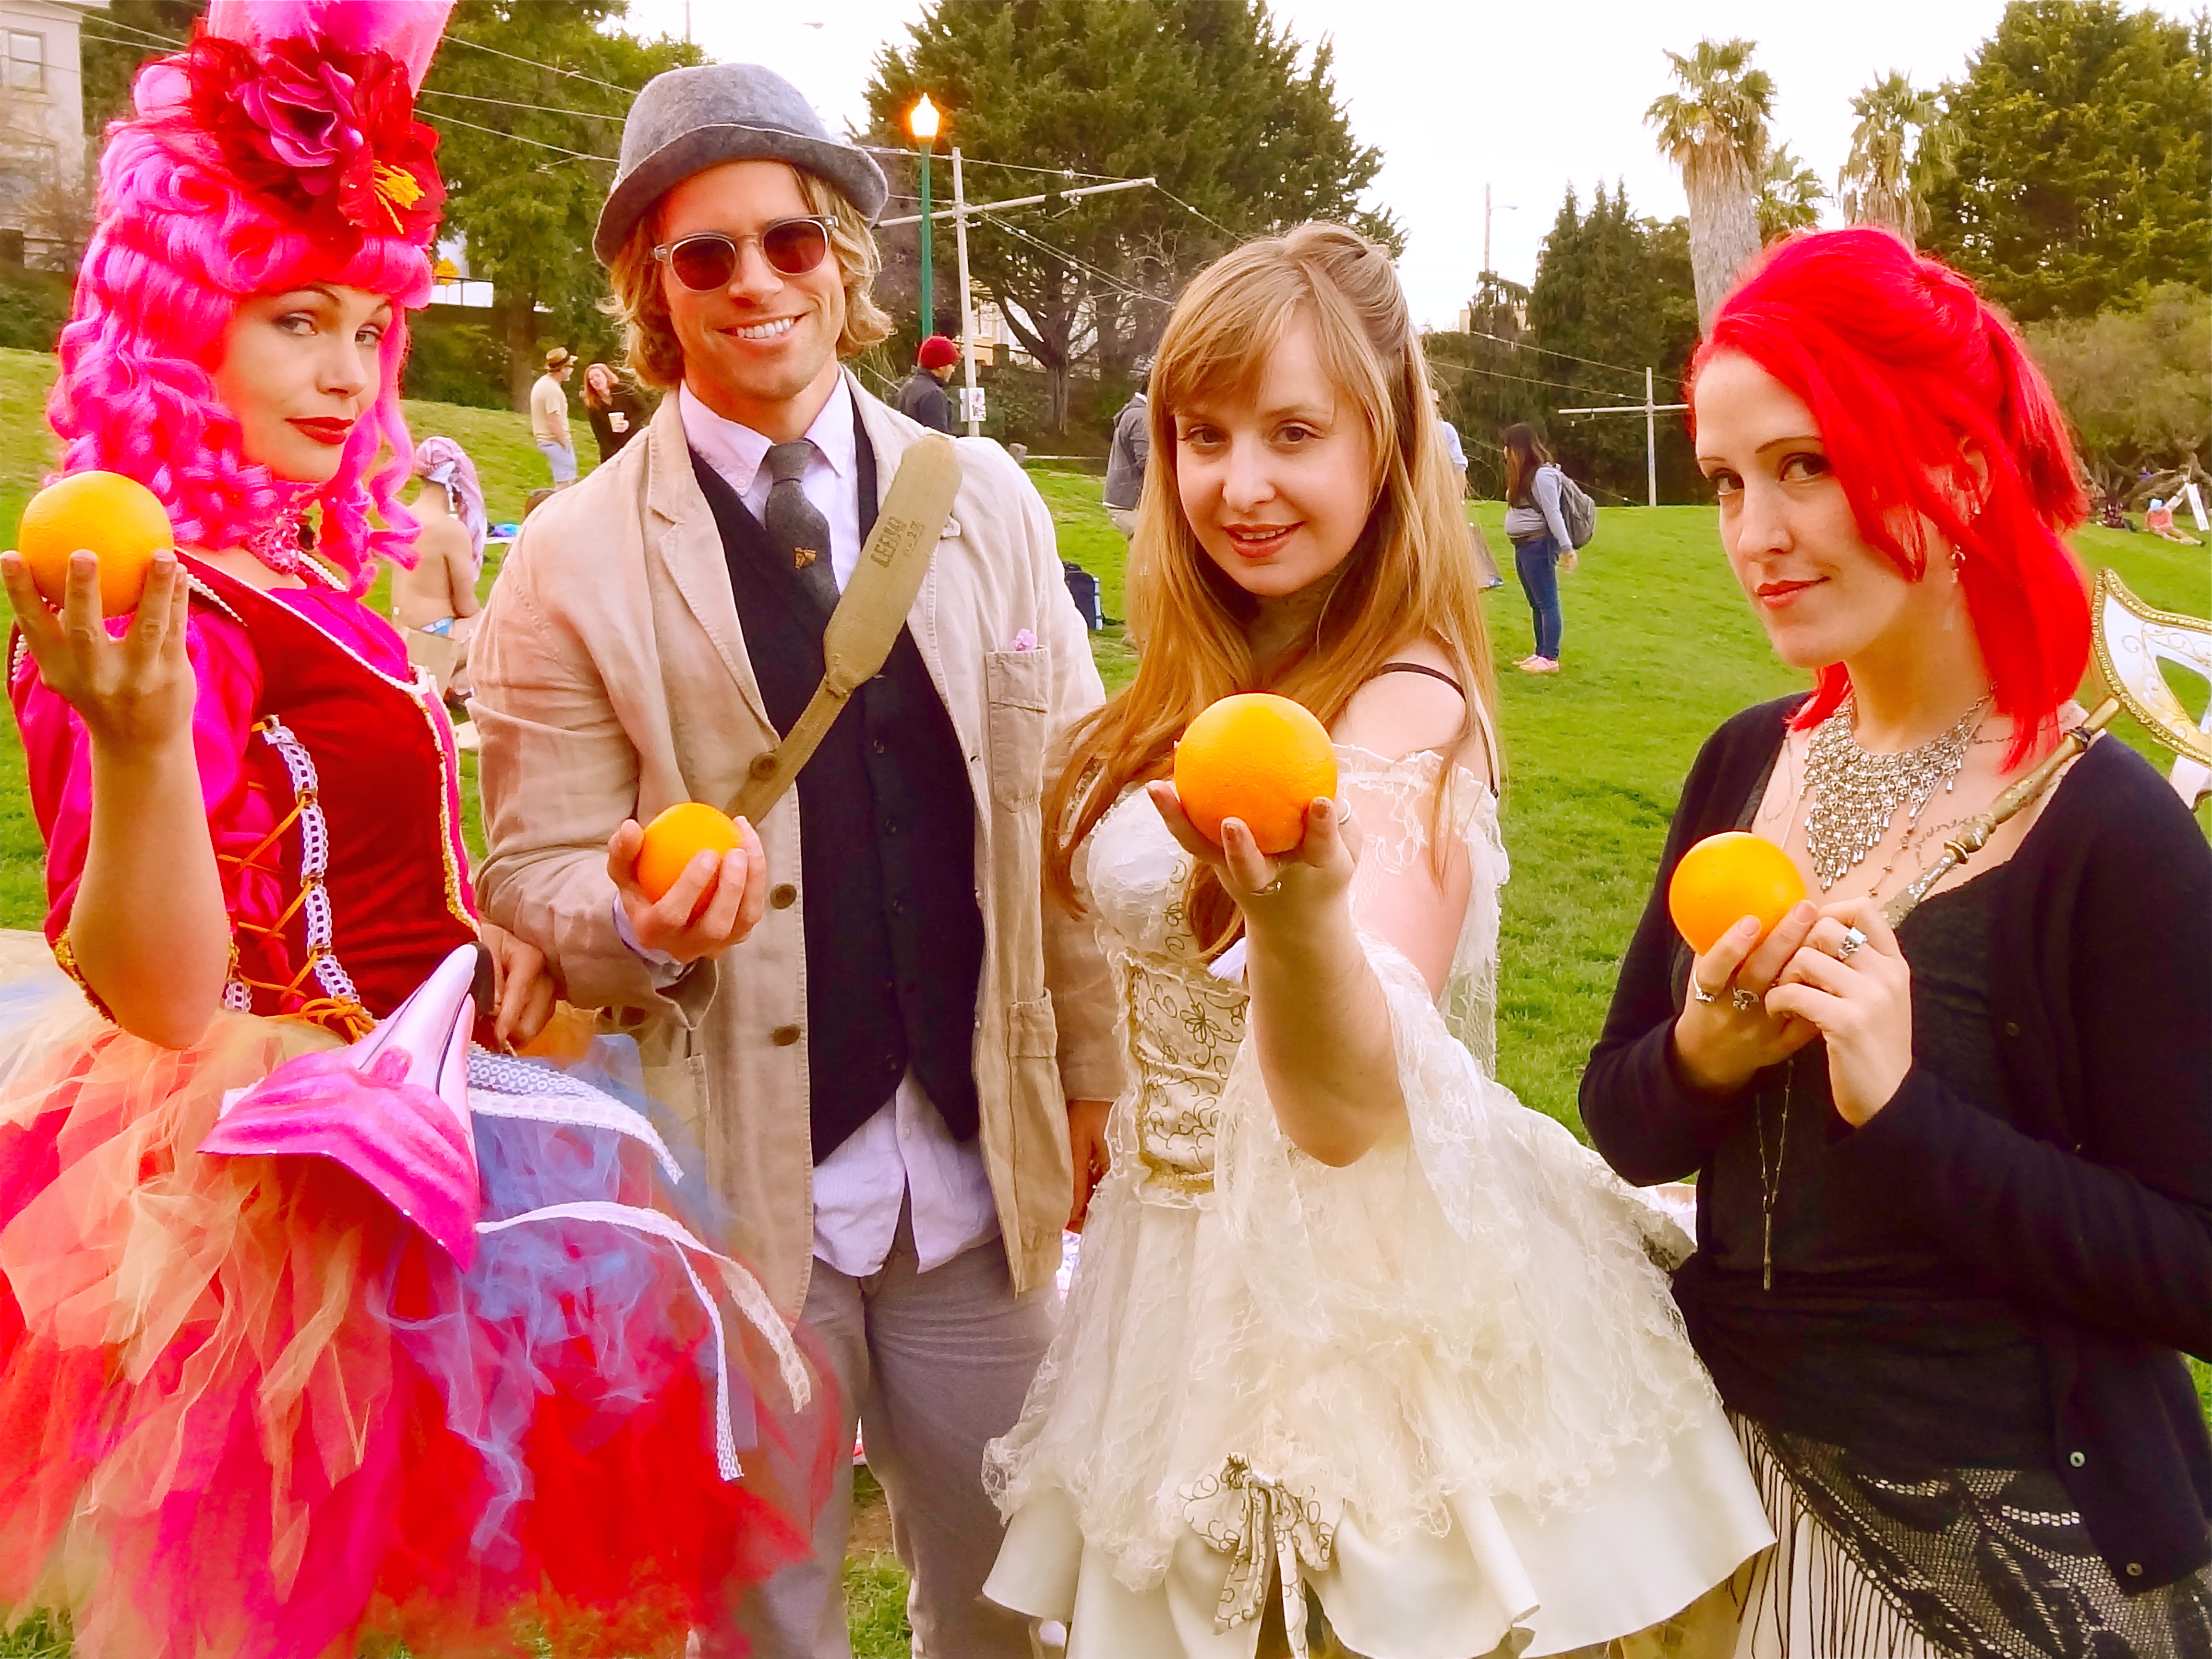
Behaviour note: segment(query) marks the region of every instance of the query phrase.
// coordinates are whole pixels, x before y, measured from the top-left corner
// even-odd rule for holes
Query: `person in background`
[[[573,368],[575,359],[566,348],[556,347],[546,353],[544,372],[533,385],[531,396],[531,417],[534,441],[550,465],[554,489],[562,489],[574,483],[578,474],[564,383]]]
[[[953,430],[951,406],[945,389],[957,363],[959,349],[952,340],[941,335],[932,335],[921,342],[917,355],[917,367],[896,392],[895,402],[900,411],[925,427],[950,434]]]
[[[1515,423],[1501,435],[1506,459],[1506,533],[1515,548],[1516,573],[1532,611],[1535,642],[1534,653],[1514,665],[1523,672],[1558,673],[1563,623],[1558,579],[1559,570],[1574,568],[1575,556],[1559,507],[1559,473],[1552,455],[1528,423]]]
[[[1103,696],[1041,496],[996,442],[952,439],[961,482],[909,623],[787,793],[723,859],[704,854],[658,900],[640,887],[641,821],[684,800],[730,802],[821,683],[824,635],[902,459],[935,434],[872,397],[841,366],[890,331],[868,295],[880,261],[871,228],[889,187],[867,151],[830,135],[795,87],[763,66],[729,64],[674,70],[647,85],[626,119],[618,173],[593,239],[625,314],[629,362],[665,395],[641,439],[532,518],[504,565],[472,653],[486,830],[485,903],[554,955],[573,1004],[625,1011],[689,1100],[742,1249],[757,1249],[776,1306],[806,1317],[831,1355],[848,1448],[858,1421],[889,1503],[921,1659],[1030,1659],[1024,1622],[978,1600],[1003,1529],[981,1481],[984,1444],[1011,1425],[1055,1322],[1063,1226],[1087,1199],[1122,1067],[1106,969],[1091,925],[1041,903],[1042,758],[1063,729]],[[853,1486],[848,1456],[806,1560],[701,1638],[706,1659],[735,1648],[762,1659],[846,1659],[842,1575]]]
[[[1150,433],[1146,379],[1140,378],[1138,386],[1115,418],[1103,491],[1103,504],[1108,517],[1127,542],[1133,538],[1137,509],[1142,493],[1150,447]],[[1140,365],[1140,375],[1148,374],[1149,364]]]
[[[1870,228],[1783,241],[1719,307],[1688,380],[1697,461],[1717,494],[1720,551],[1782,662],[1816,684],[1727,719],[1692,765],[1579,1098],[1593,1145],[1632,1182],[1697,1178],[1697,1251],[1675,1275],[1674,1300],[1732,1414],[1781,1540],[1743,1586],[1739,1659],[1929,1659],[1930,1656],[2212,1654],[2212,1441],[2181,1352],[2212,1356],[2212,850],[2171,787],[2122,739],[2094,741],[1965,865],[1938,873],[1946,843],[2066,740],[2093,641],[2088,592],[2066,539],[2087,506],[2063,413],[2013,327],[1958,273]],[[1668,886],[1687,848],[1734,830],[1765,836],[1796,864],[1809,892],[1764,936],[1747,915],[1695,955],[1669,922]]]
[[[2198,545],[2197,539],[2177,529],[2172,501],[2153,497],[2145,512],[2144,529],[2147,532],[2171,542],[2192,546]]]
[[[644,398],[628,376],[606,363],[595,362],[586,368],[581,398],[602,464],[613,457],[642,427],[650,413]]]
[[[412,472],[421,485],[410,506],[420,526],[415,540],[416,564],[410,568],[394,566],[391,589],[392,619],[410,635],[422,635],[449,643],[450,648],[429,647],[422,656],[410,637],[410,659],[429,663],[446,691],[466,696],[466,646],[481,611],[477,593],[488,525],[481,489],[473,465],[457,441],[438,435],[423,441],[416,449]]]
[[[1468,523],[1471,544],[1484,592],[1504,586],[1481,526],[1471,520]],[[1443,441],[1454,469],[1460,479],[1462,501],[1468,496],[1468,460],[1459,433],[1452,424],[1440,415],[1437,418],[1438,432]]]

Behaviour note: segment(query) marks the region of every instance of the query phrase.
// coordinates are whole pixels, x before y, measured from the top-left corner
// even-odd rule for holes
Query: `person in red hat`
[[[918,351],[916,369],[899,388],[895,402],[900,411],[927,428],[950,434],[954,430],[951,404],[945,389],[958,361],[959,348],[951,339],[941,335],[933,335],[922,341]]]

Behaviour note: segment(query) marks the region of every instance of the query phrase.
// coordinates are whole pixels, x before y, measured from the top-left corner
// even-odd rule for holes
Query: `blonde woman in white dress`
[[[1493,1078],[1494,974],[1502,880],[1488,652],[1465,532],[1421,354],[1389,256],[1350,230],[1318,223],[1241,248],[1204,272],[1176,307],[1153,368],[1153,453],[1131,556],[1131,614],[1146,647],[1134,684],[1077,729],[1046,810],[1058,896],[1095,915],[1121,988],[1134,1085],[1115,1105],[1066,1318],[1013,1431],[991,1447],[986,1474],[1010,1525],[987,1595],[1069,1628],[1069,1659],[1341,1651],[1383,1659],[1603,1651],[1693,1655],[1731,1635],[1730,1574],[1771,1539],[1741,1456],[1673,1310],[1661,1265],[1689,1242],[1555,1122],[1520,1105]],[[1175,736],[1214,698],[1259,688],[1297,698],[1324,720],[1338,746],[1340,796],[1309,806],[1304,844],[1274,860],[1232,819],[1218,848],[1191,830],[1165,781]]]

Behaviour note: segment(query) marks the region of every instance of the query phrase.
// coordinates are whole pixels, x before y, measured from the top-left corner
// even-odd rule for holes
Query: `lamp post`
[[[920,190],[921,221],[918,231],[920,275],[920,336],[926,339],[933,331],[933,228],[931,212],[931,171],[933,141],[939,130],[939,112],[925,92],[910,111],[908,122],[909,131],[921,147]]]

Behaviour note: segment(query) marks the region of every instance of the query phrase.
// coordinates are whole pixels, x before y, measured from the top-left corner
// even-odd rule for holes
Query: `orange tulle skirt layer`
[[[794,1370],[790,1334],[750,1322],[669,1231],[704,1227],[675,1201],[670,1155],[650,1133],[609,1132],[611,1095],[530,1115],[532,1085],[502,1073],[500,1115],[474,1118],[489,1226],[465,1268],[348,1170],[325,1158],[202,1155],[226,1096],[332,1040],[309,1027],[226,1013],[195,1048],[166,1051],[106,1026],[55,975],[0,987],[0,1609],[66,1609],[80,1659],[194,1659],[213,1654],[312,1659],[386,1637],[437,1655],[518,1651],[540,1634],[572,1653],[673,1651],[745,1587],[803,1553],[835,1455],[835,1403]]]

